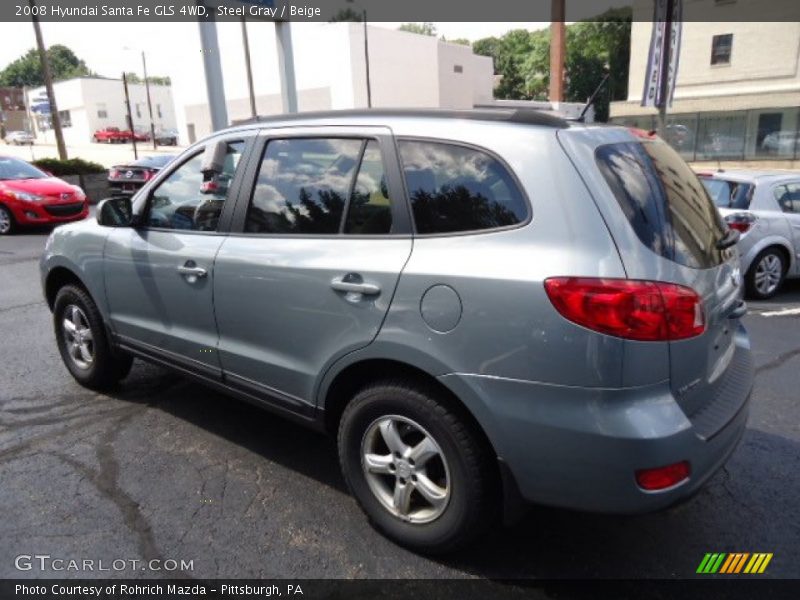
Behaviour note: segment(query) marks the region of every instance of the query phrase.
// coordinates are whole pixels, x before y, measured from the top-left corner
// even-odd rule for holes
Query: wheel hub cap
[[[362,469],[370,490],[387,511],[397,518],[414,523],[426,523],[437,519],[444,511],[450,499],[451,491],[449,468],[441,448],[429,433],[417,423],[405,417],[392,415],[379,418],[368,427],[363,439],[361,449]]]
[[[62,327],[67,354],[74,365],[81,369],[89,369],[93,363],[94,353],[93,335],[86,316],[82,309],[76,305],[69,305],[64,312]]]

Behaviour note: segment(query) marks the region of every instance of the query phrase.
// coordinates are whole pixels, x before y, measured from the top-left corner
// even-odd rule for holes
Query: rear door
[[[800,272],[800,181],[780,185],[775,187],[774,191],[774,195],[779,205],[787,220],[792,232],[793,242],[795,273]]]
[[[232,232],[220,249],[215,266],[214,289],[215,312],[220,334],[219,353],[227,382],[245,392],[273,399],[288,409],[303,413],[312,410],[315,384],[334,359],[370,343],[375,338],[387,312],[402,269],[412,250],[409,220],[390,130],[383,128],[299,127],[263,134],[254,159],[249,166],[248,180],[253,182],[251,192],[240,196]]]
[[[563,135],[565,148],[587,167],[583,171],[616,241],[629,278],[672,282],[692,288],[702,299],[706,330],[696,338],[669,342],[669,377],[674,396],[690,419],[712,400],[734,358],[736,347],[735,336],[742,307],[742,280],[736,248],[718,249],[717,244],[728,230],[700,180],[671,147],[656,138],[639,138],[621,129]],[[629,349],[631,355],[646,347],[634,342]]]

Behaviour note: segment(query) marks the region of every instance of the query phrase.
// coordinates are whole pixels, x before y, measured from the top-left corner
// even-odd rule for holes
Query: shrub
[[[79,175],[106,173],[107,169],[98,163],[78,158],[63,160],[51,158],[43,158],[33,162],[34,165],[43,170],[51,173],[55,176]]]

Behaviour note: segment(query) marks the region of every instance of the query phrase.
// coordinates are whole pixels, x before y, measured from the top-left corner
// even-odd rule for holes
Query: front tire
[[[772,298],[781,288],[787,269],[786,259],[782,251],[774,247],[765,249],[756,257],[746,275],[746,287],[749,297],[762,300]]]
[[[104,390],[110,388],[129,373],[133,361],[132,357],[112,348],[108,340],[102,317],[95,303],[86,291],[76,285],[68,285],[61,288],[56,296],[53,313],[55,334],[59,351],[65,365],[72,375],[81,385],[94,390]]]
[[[0,236],[4,235],[8,235],[14,232],[15,227],[15,223],[13,215],[7,207],[0,205]]]
[[[490,453],[470,424],[432,389],[409,385],[399,380],[371,385],[360,391],[346,407],[340,423],[338,438],[340,465],[350,490],[374,526],[387,537],[404,546],[426,553],[445,553],[465,545],[492,525],[496,517],[496,497],[499,492]]]

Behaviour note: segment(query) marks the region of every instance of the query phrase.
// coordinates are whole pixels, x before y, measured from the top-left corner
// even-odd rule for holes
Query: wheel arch
[[[745,274],[753,268],[755,260],[763,251],[774,247],[781,251],[787,260],[786,272],[790,273],[794,272],[796,266],[791,243],[781,236],[773,235],[762,239],[749,250],[743,261],[746,265]]]
[[[66,285],[73,284],[79,286],[88,294],[93,297],[91,291],[81,278],[73,270],[63,265],[59,265],[54,267],[47,273],[44,284],[44,290],[45,296],[49,309],[52,311],[54,307],[56,297],[60,289]]]

